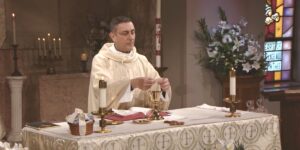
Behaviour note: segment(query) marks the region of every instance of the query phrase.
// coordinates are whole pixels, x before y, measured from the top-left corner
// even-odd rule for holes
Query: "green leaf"
[[[220,20],[225,21],[227,22],[227,18],[225,12],[222,8],[223,7],[218,7],[219,16]]]

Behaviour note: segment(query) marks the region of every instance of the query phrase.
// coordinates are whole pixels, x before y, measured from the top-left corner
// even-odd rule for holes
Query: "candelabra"
[[[22,76],[22,75],[19,70],[18,68],[18,64],[17,60],[18,60],[17,54],[17,50],[18,46],[17,44],[13,44],[12,46],[13,50],[13,54],[14,66],[14,72],[10,75],[13,76]]]
[[[106,108],[101,108],[100,106],[98,113],[99,117],[100,115],[99,125],[101,129],[99,130],[101,131],[94,131],[97,133],[108,133],[112,131],[105,128],[106,126],[106,122],[105,117],[108,112],[107,112]]]
[[[58,50],[57,47],[57,42],[56,38],[53,38],[53,41],[51,41],[51,36],[49,32],[47,35],[47,39],[45,38],[38,38],[38,56],[39,54],[38,60],[38,64],[47,67],[47,74],[56,74],[55,63],[55,62],[62,61],[61,48],[61,38],[58,38]],[[42,44],[41,42],[42,39]]]
[[[160,98],[161,91],[150,91],[150,94],[151,102],[153,102],[153,108],[151,116],[152,121],[153,120],[160,120],[164,119],[160,114],[159,106]]]

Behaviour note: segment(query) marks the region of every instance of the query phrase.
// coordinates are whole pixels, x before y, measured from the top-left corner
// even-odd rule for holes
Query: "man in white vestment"
[[[150,98],[149,89],[153,87],[153,85],[160,85],[160,89],[162,90],[161,99],[162,99],[161,108],[168,109],[171,99],[171,87],[168,78],[161,78],[158,73],[147,59],[145,56],[138,54],[134,45],[135,43],[135,28],[130,18],[121,16],[113,19],[110,24],[110,31],[109,35],[113,42],[114,43],[106,43],[94,57],[92,63],[88,100],[88,112],[96,111],[99,109],[100,101],[99,94],[100,96],[99,83],[99,79],[104,79],[107,83],[107,101],[106,99],[107,108],[122,109],[126,109],[132,106],[149,107]]]

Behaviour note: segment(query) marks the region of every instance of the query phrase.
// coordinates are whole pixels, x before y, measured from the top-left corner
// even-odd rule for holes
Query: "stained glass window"
[[[295,0],[266,0],[265,13],[265,42],[264,47],[265,53],[265,57],[269,64],[268,69],[267,67],[266,81],[286,81],[291,80],[291,54],[293,50],[292,40],[293,34],[294,22]]]

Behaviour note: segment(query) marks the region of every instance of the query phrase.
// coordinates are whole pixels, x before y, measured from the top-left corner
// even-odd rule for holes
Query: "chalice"
[[[163,118],[160,114],[159,106],[160,100],[161,91],[157,91],[159,90],[155,91],[150,91],[150,95],[151,101],[153,104],[152,113],[150,118],[153,120],[162,120]]]

